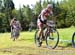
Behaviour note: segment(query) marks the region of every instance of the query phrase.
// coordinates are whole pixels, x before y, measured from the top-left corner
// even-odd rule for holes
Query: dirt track
[[[31,47],[24,46],[20,47],[17,46],[8,48],[0,49],[0,52],[4,53],[8,53],[8,55],[11,55],[9,54],[14,53],[14,55],[75,55],[75,49],[71,47],[58,47],[55,49],[49,49],[43,46],[39,48],[37,47],[33,47],[29,46]]]

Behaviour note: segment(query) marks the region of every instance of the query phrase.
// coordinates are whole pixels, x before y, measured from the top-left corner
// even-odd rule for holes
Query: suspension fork
[[[46,32],[48,36],[52,35],[50,36],[53,36],[53,31],[49,26],[47,29],[47,32]],[[51,33],[52,34],[50,34],[50,33]]]

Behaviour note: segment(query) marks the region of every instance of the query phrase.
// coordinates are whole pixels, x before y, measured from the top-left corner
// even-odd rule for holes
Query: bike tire
[[[75,47],[75,31],[72,36],[72,46]]]
[[[57,40],[54,46],[50,47],[52,46],[49,46],[48,41],[47,39],[51,36],[46,36],[46,44],[48,48],[55,49],[57,46],[59,42],[59,32],[55,29],[54,29],[57,34]]]
[[[37,34],[39,30],[37,29],[35,33],[34,40],[37,47],[41,47],[42,43],[41,41],[40,43],[40,38],[38,41],[37,38],[38,37]]]
[[[36,43],[37,39],[36,41],[37,35],[36,37],[38,30],[36,30],[34,38],[35,45]]]

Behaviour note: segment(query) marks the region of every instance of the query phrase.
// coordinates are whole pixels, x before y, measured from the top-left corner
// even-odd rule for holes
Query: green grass
[[[0,48],[9,47],[14,46],[14,43],[16,47],[17,45],[20,46],[21,44],[21,46],[26,44],[27,45],[31,44],[34,40],[33,41],[34,37],[34,32],[21,32],[19,39],[14,42],[14,40],[13,42],[11,38],[10,37],[10,33],[1,33],[0,36]],[[20,43],[20,44],[19,45],[19,43]]]
[[[60,44],[64,46],[71,45],[72,43],[71,44],[72,40],[72,36],[75,31],[75,28],[74,27],[70,27],[70,28],[58,29],[60,38]]]
[[[41,53],[45,52],[50,51],[46,48],[43,49],[42,47],[40,48],[36,47],[34,43],[34,37],[35,31],[31,31],[33,32],[21,32],[20,35],[19,39],[15,40],[17,41],[12,41],[12,39],[10,39],[10,33],[0,33],[0,55],[28,55],[28,53],[31,55],[40,55],[40,54],[37,54],[37,52],[43,52]],[[58,30],[60,36],[60,40],[63,40],[58,44],[64,46],[68,44],[68,42],[64,42],[64,40],[66,40],[71,41],[73,32],[75,31],[75,28],[73,27],[69,28],[59,29]],[[55,51],[59,52],[56,50],[55,50]],[[44,54],[41,54],[41,55],[42,55]],[[61,52],[61,51],[60,50],[60,52]],[[32,54],[32,53],[33,53],[34,54]]]
[[[71,40],[72,36],[75,31],[75,28],[73,27],[69,28],[61,29],[59,29],[59,34],[61,39],[66,40]]]

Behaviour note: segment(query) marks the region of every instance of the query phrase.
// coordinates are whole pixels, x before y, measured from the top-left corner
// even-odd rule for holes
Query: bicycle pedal
[[[42,42],[39,43],[42,44]]]

